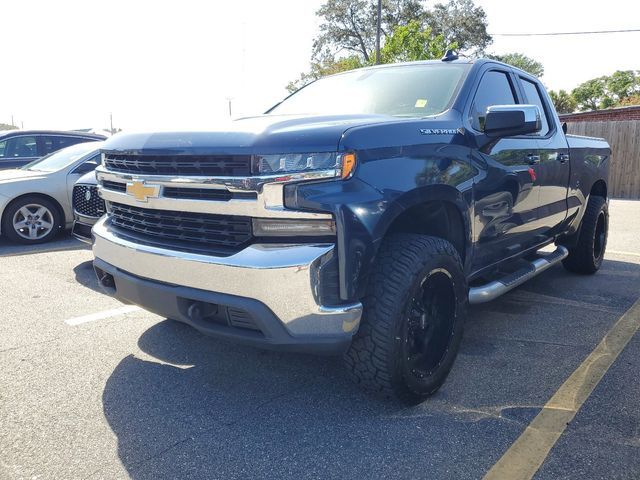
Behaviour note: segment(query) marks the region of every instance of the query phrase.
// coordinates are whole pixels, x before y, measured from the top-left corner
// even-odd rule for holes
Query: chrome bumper
[[[258,300],[269,308],[293,337],[334,336],[351,336],[358,328],[362,310],[360,303],[331,307],[318,305],[318,280],[321,268],[335,253],[335,246],[331,244],[296,244],[292,245],[256,244],[228,257],[220,257],[175,251],[134,242],[120,235],[110,227],[107,218],[102,218],[93,228],[94,243],[93,248],[95,257],[126,273],[148,280]]]

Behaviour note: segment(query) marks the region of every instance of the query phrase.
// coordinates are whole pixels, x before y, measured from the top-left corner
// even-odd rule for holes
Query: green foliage
[[[625,99],[640,94],[640,72],[629,70],[627,71],[617,71],[606,79],[605,83],[609,94],[613,99],[619,103]]]
[[[537,77],[541,77],[544,73],[544,67],[540,62],[521,53],[515,52],[502,55],[489,55],[488,58],[494,59],[521,69]]]
[[[11,130],[18,129],[18,127],[14,125],[2,123],[0,123],[0,131],[5,130]]]
[[[562,114],[571,113],[575,111],[577,107],[577,103],[575,99],[571,94],[566,91],[561,89],[557,92],[553,91],[552,90],[548,92],[551,99],[558,114]]]
[[[594,78],[581,84],[577,87],[573,89],[572,94],[576,101],[580,110],[597,110],[604,107],[605,103],[609,103],[610,99],[605,96],[605,86],[604,77]]]
[[[475,5],[473,0],[449,0],[446,4],[442,3],[436,4],[431,11],[426,12],[426,26],[430,27],[435,35],[443,35],[446,43],[451,44],[455,43],[459,49],[473,56],[480,56],[492,42],[492,38],[487,31],[487,23],[486,14],[482,7]]]
[[[457,48],[475,54],[483,52],[492,40],[486,29],[487,24],[485,11],[471,0],[450,0],[446,3],[439,3],[429,10],[424,0],[382,0],[381,29],[381,61],[402,61],[406,59],[423,59],[438,58],[447,48]],[[318,34],[314,41],[310,70],[288,84],[287,89],[291,92],[322,76],[375,63],[375,50],[377,23],[377,0],[327,0],[316,13],[321,21]],[[384,47],[392,38],[394,43],[383,54]]]
[[[423,27],[419,21],[412,21],[404,26],[398,26],[387,40],[381,51],[381,63],[390,63],[422,60],[437,59],[442,58],[448,48],[457,49],[457,43],[447,45],[444,35],[434,35],[431,27]]]

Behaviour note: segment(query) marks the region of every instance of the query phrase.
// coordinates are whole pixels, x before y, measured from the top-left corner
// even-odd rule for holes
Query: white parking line
[[[141,310],[141,308],[133,305],[127,306],[86,315],[65,320],[65,323],[71,326],[76,326],[81,324],[100,320],[116,316],[134,312]]]

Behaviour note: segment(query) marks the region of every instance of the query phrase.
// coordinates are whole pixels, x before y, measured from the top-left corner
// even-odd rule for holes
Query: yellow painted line
[[[598,345],[556,392],[526,429],[484,477],[485,480],[505,479],[516,480],[532,479],[557,441],[608,370],[640,327],[640,300],[638,300],[613,326]]]

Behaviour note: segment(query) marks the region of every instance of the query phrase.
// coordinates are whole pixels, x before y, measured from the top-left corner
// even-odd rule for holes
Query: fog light
[[[254,236],[279,236],[283,237],[298,236],[328,236],[335,235],[336,231],[334,220],[289,220],[267,219],[253,218],[253,232]]]

